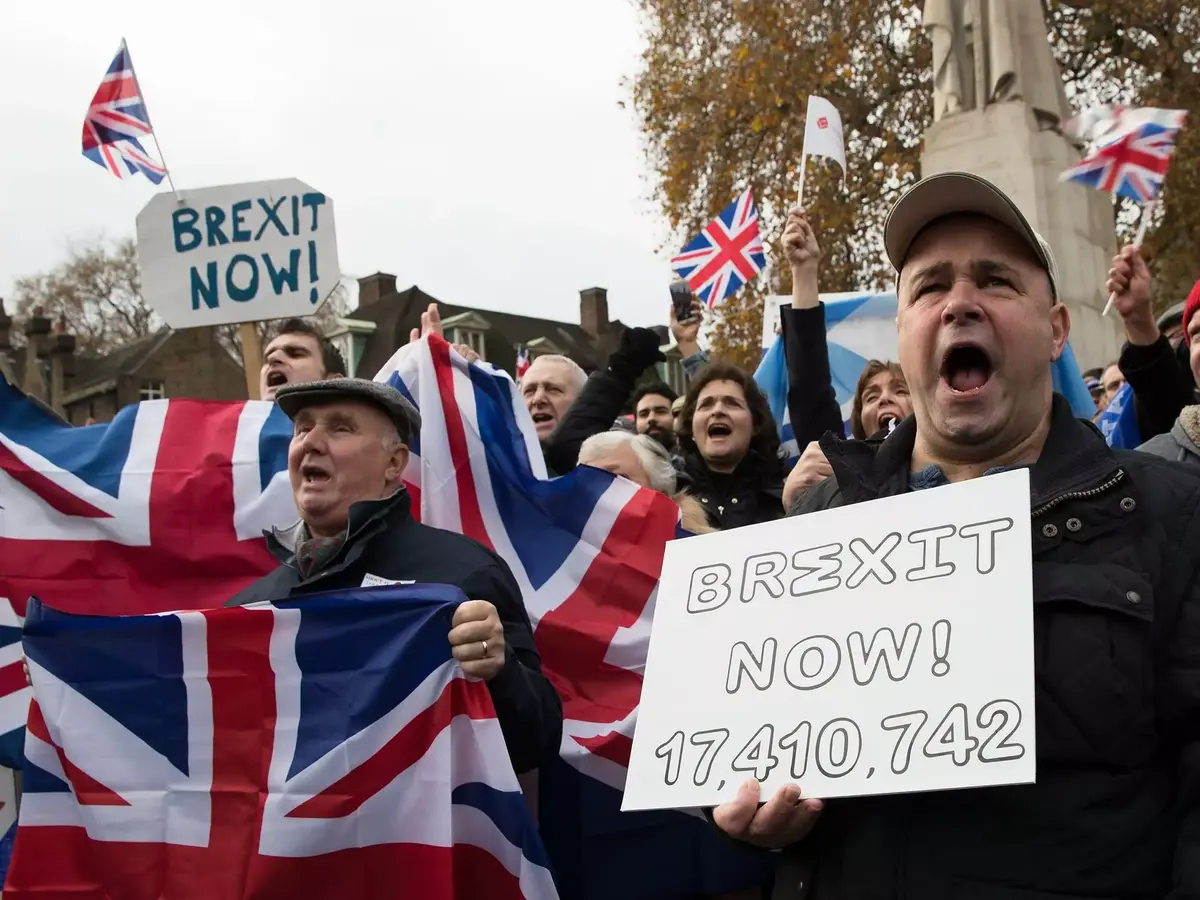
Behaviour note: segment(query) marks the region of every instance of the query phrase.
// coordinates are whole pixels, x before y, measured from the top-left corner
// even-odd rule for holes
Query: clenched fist
[[[808,221],[806,211],[800,207],[795,207],[789,213],[782,240],[786,257],[794,275],[799,270],[804,270],[811,267],[815,271],[821,252],[813,229]]]
[[[1152,310],[1151,277],[1139,247],[1129,244],[1114,257],[1108,275],[1106,286],[1113,298],[1113,306],[1122,318],[1130,343],[1145,345],[1153,343],[1158,339],[1159,331]]]
[[[501,671],[505,664],[506,650],[503,628],[496,608],[492,603],[482,600],[471,600],[460,603],[452,619],[452,628],[448,636],[454,658],[458,660],[465,674],[489,681]]]
[[[804,491],[834,474],[832,468],[817,442],[810,442],[788,476],[784,486],[783,499],[785,509],[790,509],[796,498]]]

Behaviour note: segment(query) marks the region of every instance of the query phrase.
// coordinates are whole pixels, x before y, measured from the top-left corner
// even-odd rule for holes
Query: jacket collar
[[[1110,476],[1118,466],[1117,459],[1099,431],[1089,422],[1076,418],[1066,400],[1058,394],[1053,394],[1050,431],[1041,454],[1031,470],[1031,505],[1036,508],[1060,495],[1088,488]],[[915,415],[900,423],[889,437],[881,442],[848,440],[827,433],[819,443],[833,469],[839,486],[850,502],[858,502],[906,492],[917,430]]]
[[[375,523],[390,515],[407,516],[411,508],[411,500],[406,490],[402,487],[387,498],[356,502],[349,509],[346,544],[350,545]],[[263,532],[269,552],[282,563],[292,565],[294,561],[296,546],[307,537],[307,528],[302,520],[282,529],[274,528]]]

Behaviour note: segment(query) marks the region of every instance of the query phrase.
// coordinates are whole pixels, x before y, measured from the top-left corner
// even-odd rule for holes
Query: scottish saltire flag
[[[1142,443],[1132,388],[1126,382],[1114,395],[1096,421],[1097,426],[1110,446],[1115,448],[1130,449],[1137,449]]]
[[[126,43],[123,39],[120,47],[93,98],[86,114],[82,134],[82,154],[120,178],[141,173],[156,185],[168,174],[166,168],[150,156],[141,142],[142,138],[152,135],[152,128]]]
[[[36,405],[16,388],[0,379],[0,560],[0,598],[8,598],[0,607],[0,764],[17,765],[29,697],[20,664],[19,634],[29,596],[36,595],[56,607],[79,613],[146,613],[217,606],[277,564],[265,548],[262,529],[294,522],[296,513],[285,471],[292,424],[273,404],[265,402],[225,403],[179,400],[147,401],[121,409],[112,422],[74,429]]]
[[[1178,133],[1186,122],[1187,111],[1115,106],[1102,106],[1089,109],[1066,124],[1067,132],[1093,144],[1087,156],[1060,176],[1061,181],[1073,181],[1145,204],[1156,199],[1162,188]]]
[[[48,896],[190,900],[267,900],[419,897],[431,900],[475,900],[479,897],[546,900],[557,896],[485,683],[465,677],[446,639],[461,592],[442,584],[314,594],[300,602],[157,615],[95,618],[61,613],[31,601],[24,641],[36,698],[30,709],[23,796],[14,856],[3,894],[8,900]]]
[[[784,346],[782,336],[777,336],[764,352],[761,362],[754,374],[754,379],[766,397],[779,432],[781,450],[789,461],[798,459],[803,449],[798,446],[791,423],[789,407],[787,402],[789,383]]]
[[[761,272],[765,265],[765,256],[758,225],[758,217],[751,191],[749,188],[711,222],[671,260],[671,267],[711,309]]]
[[[532,421],[512,377],[486,363],[467,364],[442,338],[434,335],[400,349],[375,378],[399,387],[421,409],[421,440],[413,449],[405,478],[424,523],[467,535],[495,550],[510,565],[532,621],[543,668],[564,701],[563,757],[575,768],[614,787],[624,787],[659,574],[666,542],[675,537],[679,511],[670,498],[586,466],[549,481]]]
[[[897,324],[897,298],[895,293],[861,293],[845,292],[819,295],[825,306],[826,335],[832,383],[848,436],[854,395],[859,376],[869,360],[898,361]],[[1066,398],[1077,416],[1091,419],[1095,414],[1095,408],[1068,342],[1066,350],[1052,366],[1054,390]],[[763,387],[759,375],[777,345],[780,359],[783,355],[783,337],[775,336],[755,377]],[[782,377],[777,372],[767,380],[786,389],[786,371]],[[790,298],[781,298],[779,304],[790,303]],[[772,413],[778,399],[772,396]],[[776,413],[776,421],[782,421]]]

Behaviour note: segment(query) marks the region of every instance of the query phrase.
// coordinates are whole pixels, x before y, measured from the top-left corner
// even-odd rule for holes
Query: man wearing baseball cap
[[[420,430],[420,414],[395,387],[363,379],[340,378],[282,386],[275,395],[276,404],[295,424],[288,456],[288,471],[300,520],[290,528],[266,533],[269,548],[282,565],[230,600],[229,606],[297,598],[315,592],[393,583],[437,583],[458,586],[468,599],[456,609],[448,639],[464,672],[487,682],[513,765],[518,773],[531,770],[558,753],[562,721],[561,700],[542,672],[520,591],[506,563],[493,552],[467,537],[416,523],[402,479],[412,435]]]
[[[776,898],[982,898],[993,899],[1200,897],[1200,475],[1183,466],[1141,453],[1111,450],[1091,424],[1074,417],[1065,399],[1052,393],[1051,364],[1063,350],[1071,327],[1052,250],[1001,190],[973,174],[947,173],[924,179],[897,201],[885,225],[884,247],[898,274],[899,353],[915,412],[882,444],[824,436],[820,444],[835,474],[802,496],[800,514],[1029,466],[1033,553],[1037,782],[1031,785],[828,801],[805,797],[799,785],[784,787],[760,807],[756,781],[713,812],[719,828],[759,846],[786,848],[776,887]]]

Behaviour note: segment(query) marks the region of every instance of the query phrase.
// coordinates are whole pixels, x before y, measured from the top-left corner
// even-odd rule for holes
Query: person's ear
[[[409,448],[401,442],[397,442],[392,449],[385,472],[385,479],[389,484],[399,482],[407,465],[410,454]]]
[[[1051,308],[1052,347],[1053,345],[1051,361],[1056,361],[1060,358],[1068,341],[1071,323],[1069,312],[1064,303],[1057,303]]]

